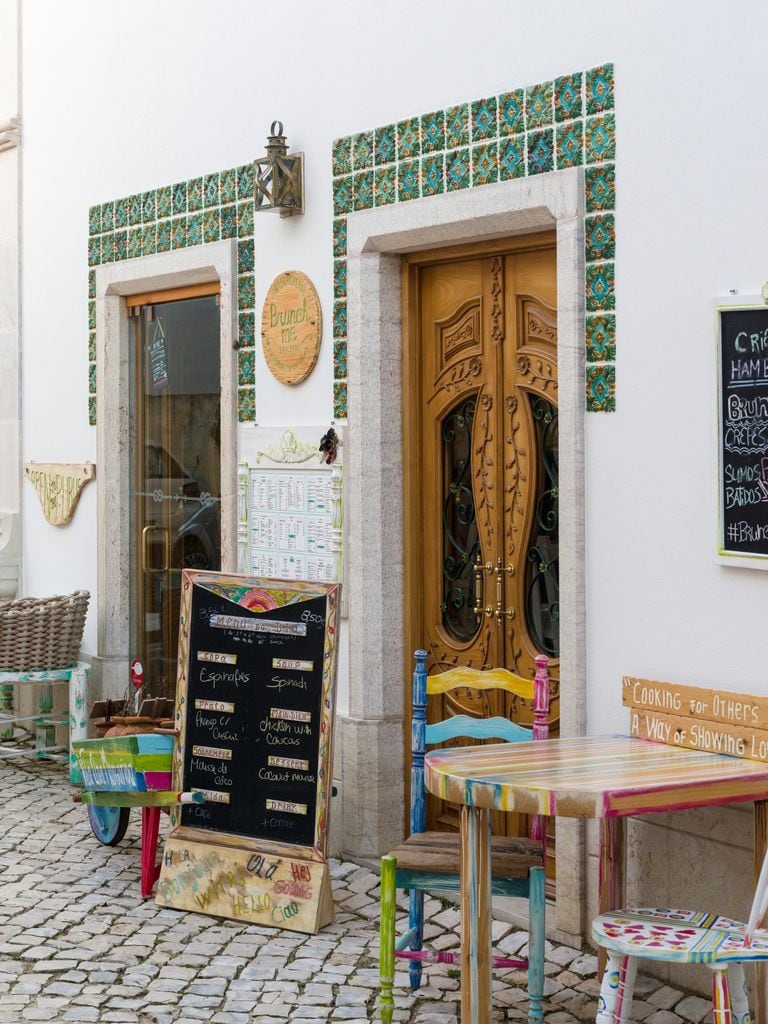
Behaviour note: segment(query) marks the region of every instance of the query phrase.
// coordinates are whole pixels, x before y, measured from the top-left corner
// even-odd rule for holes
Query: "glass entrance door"
[[[181,575],[182,568],[219,569],[221,516],[220,459],[220,338],[217,284],[182,291],[135,297],[128,301],[131,318],[131,486],[130,493],[131,653],[142,661],[145,677],[145,694],[173,697],[175,690]]]

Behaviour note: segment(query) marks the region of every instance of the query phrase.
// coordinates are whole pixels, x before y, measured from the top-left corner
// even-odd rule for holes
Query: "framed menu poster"
[[[174,786],[203,793],[206,802],[176,809],[165,850],[157,900],[162,905],[313,933],[334,918],[326,856],[336,675],[339,584],[309,583],[187,570],[183,573],[176,711],[177,743],[174,758]]]

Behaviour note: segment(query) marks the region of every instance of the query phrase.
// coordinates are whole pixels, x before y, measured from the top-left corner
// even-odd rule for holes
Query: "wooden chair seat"
[[[458,833],[425,832],[412,834],[404,843],[390,853],[396,858],[398,871],[417,871],[441,874],[460,874],[460,838]],[[492,875],[507,878],[527,878],[531,868],[540,866],[542,862],[542,845],[540,841],[523,838],[493,836],[491,849]]]

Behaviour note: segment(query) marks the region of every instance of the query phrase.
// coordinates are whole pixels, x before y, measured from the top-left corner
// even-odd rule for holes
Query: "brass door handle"
[[[143,528],[141,535],[141,555],[142,571],[148,573],[162,573],[167,572],[170,566],[170,532],[168,528],[152,524]],[[163,552],[163,564],[159,567],[151,565],[149,556],[150,538],[152,533],[158,533],[162,536]]]
[[[504,579],[505,574],[513,576],[515,571],[514,566],[510,564],[506,566],[503,565],[501,557],[499,555],[496,565],[496,579],[497,601],[495,615],[498,624],[501,625],[505,619],[512,620],[515,616],[515,612],[514,608],[510,607],[505,608]]]
[[[494,614],[492,606],[484,606],[484,584],[483,573],[486,572],[490,574],[493,572],[493,564],[489,562],[483,565],[480,552],[479,550],[474,564],[475,582],[475,599],[474,612],[477,619],[478,623],[482,620],[483,616],[490,617]]]

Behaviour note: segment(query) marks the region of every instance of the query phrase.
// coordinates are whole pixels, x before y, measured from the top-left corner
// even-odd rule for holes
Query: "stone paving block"
[[[669,986],[665,985],[647,997],[647,1001],[653,1005],[664,1010],[669,1010],[683,999],[685,993]]]

